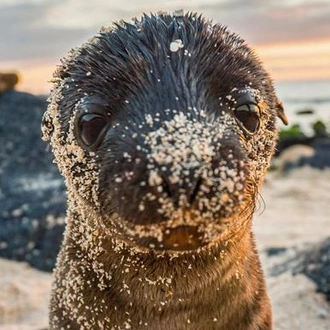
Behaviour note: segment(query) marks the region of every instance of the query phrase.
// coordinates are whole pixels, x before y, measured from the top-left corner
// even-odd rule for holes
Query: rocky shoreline
[[[47,151],[45,143],[41,140],[40,123],[46,107],[46,98],[12,90],[0,94],[0,131],[1,137],[0,160],[0,257],[21,261],[26,261],[38,269],[51,271],[54,265],[55,259],[58,252],[64,226],[65,205],[66,201],[64,182],[53,162],[51,153]]]

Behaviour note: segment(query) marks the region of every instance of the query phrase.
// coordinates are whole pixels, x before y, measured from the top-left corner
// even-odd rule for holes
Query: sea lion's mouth
[[[159,223],[135,224],[130,221],[125,220],[118,215],[110,221],[117,224],[117,233],[120,233],[121,239],[127,243],[134,246],[142,251],[157,251],[161,252],[168,251],[181,252],[199,250],[219,241],[230,227],[232,223],[232,218],[220,218],[216,219],[200,217],[186,210],[181,210],[180,216],[176,215],[173,219],[166,221],[166,220]]]
[[[130,221],[121,221],[122,225],[121,228],[122,233],[138,246],[149,250],[162,251],[188,251],[195,250],[204,246],[210,243],[205,240],[205,219],[199,216],[197,216],[188,210],[178,209],[173,215],[172,220],[165,220],[161,222],[141,224],[135,224]],[[120,221],[115,221],[119,223]]]
[[[162,240],[159,240],[154,237],[150,237],[140,238],[137,239],[138,243],[146,247],[158,250],[184,251],[195,250],[203,246],[202,235],[198,231],[198,227],[185,225],[183,225],[173,228],[169,228],[165,229]]]

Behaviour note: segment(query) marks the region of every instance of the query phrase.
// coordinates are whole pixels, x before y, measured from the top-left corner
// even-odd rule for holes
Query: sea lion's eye
[[[250,134],[252,134],[256,133],[259,127],[260,121],[259,109],[257,105],[255,104],[244,104],[237,106],[238,107],[234,110],[234,114],[239,124],[244,130],[246,132]]]
[[[85,113],[79,118],[78,125],[77,130],[78,128],[78,137],[81,142],[88,148],[96,148],[100,144],[101,140],[104,135],[105,129],[107,126],[107,119],[103,115],[99,114],[89,113]]]

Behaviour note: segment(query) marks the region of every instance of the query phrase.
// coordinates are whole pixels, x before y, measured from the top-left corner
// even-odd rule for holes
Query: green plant
[[[287,128],[284,128],[280,130],[279,134],[279,138],[281,139],[300,138],[306,138],[306,136],[302,130],[299,124],[293,124]]]

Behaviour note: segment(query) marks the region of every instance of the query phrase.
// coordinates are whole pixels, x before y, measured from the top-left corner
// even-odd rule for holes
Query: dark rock
[[[330,302],[330,237],[323,242],[319,245],[314,247],[308,251],[307,251],[299,272],[303,273],[315,282],[317,286],[318,291],[324,293],[326,296],[328,301]]]
[[[314,147],[315,152],[314,156],[306,160],[303,165],[308,165],[315,168],[321,169],[330,168],[330,139],[328,138],[319,138],[314,140],[310,147]]]
[[[284,261],[274,266],[271,271],[271,275],[277,276],[287,271],[291,271],[293,275],[300,274],[304,274],[316,283],[317,291],[324,294],[330,303],[330,237],[319,244],[312,245],[302,250],[292,249],[289,251],[290,257],[286,258]]]
[[[309,108],[304,108],[306,109],[297,110],[296,113],[298,115],[309,115],[314,114],[315,111],[314,110]]]
[[[40,269],[50,271],[53,267],[62,237],[66,198],[63,180],[53,162],[52,154],[46,150],[46,144],[41,139],[40,125],[42,116],[47,106],[46,97],[38,97],[30,94],[13,91],[0,94],[0,136],[1,140],[0,159],[0,257],[29,262],[32,265]]]
[[[280,255],[286,252],[287,248],[283,247],[273,247],[266,249],[266,251],[265,251],[267,255],[267,256],[272,257],[270,256],[275,256]]]

